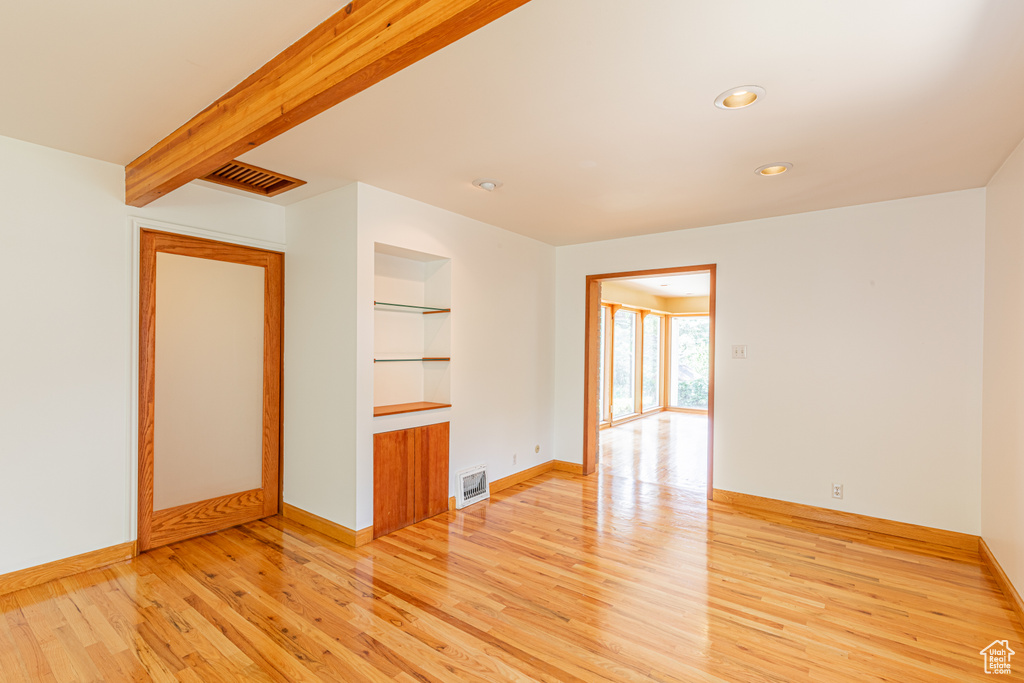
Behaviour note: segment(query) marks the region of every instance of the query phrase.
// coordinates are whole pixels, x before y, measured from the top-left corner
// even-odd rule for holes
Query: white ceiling
[[[0,80],[3,102],[0,108],[0,134],[123,165],[142,154],[345,4],[338,0],[177,0],[168,3],[149,0],[35,0],[27,2],[0,2]]]
[[[289,203],[358,180],[556,245],[692,227],[983,186],[1024,135],[1024,3],[1017,0],[867,0],[854,3],[811,0],[643,0],[534,0],[501,19],[242,157],[246,161],[305,179],[310,184],[270,201]],[[246,0],[164,3],[105,0],[66,2],[8,3],[0,11],[0,71],[6,104],[0,111],[0,133],[124,164],[166,135],[340,6],[343,2]],[[767,88],[765,100],[748,109],[722,112],[711,103],[722,90],[747,83]],[[780,177],[758,178],[753,169],[772,161],[792,161],[794,170]],[[491,194],[470,186],[477,177],[499,178],[505,185]]]
[[[701,272],[676,275],[628,279],[614,281],[614,285],[621,286],[667,298],[694,296],[708,296],[710,292],[710,276],[708,272]]]

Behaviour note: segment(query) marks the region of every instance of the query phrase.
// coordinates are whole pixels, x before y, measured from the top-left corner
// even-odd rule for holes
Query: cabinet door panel
[[[418,435],[418,442],[416,450],[416,486],[415,515],[416,522],[448,511],[449,471],[449,422],[425,426],[417,429]]]
[[[415,474],[416,429],[374,434],[374,539],[415,522],[415,496],[412,484]]]

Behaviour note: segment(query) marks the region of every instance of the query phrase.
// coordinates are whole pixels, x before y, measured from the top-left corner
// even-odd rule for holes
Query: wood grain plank
[[[977,551],[979,538],[974,535],[928,527],[863,515],[722,490],[715,488],[713,498],[715,502],[786,514],[797,518],[806,519],[883,534],[967,550]]]
[[[491,482],[488,490],[493,494],[525,482],[553,470],[577,474],[583,474],[583,466],[578,463],[573,463],[557,460],[552,460],[534,466]]]
[[[599,436],[598,424],[601,420],[598,416],[599,406],[598,402],[600,365],[606,360],[601,357],[599,345],[601,314],[601,282],[599,278],[588,277],[586,281],[585,300],[584,371],[584,409],[582,471],[587,475],[594,473],[597,467]],[[613,334],[614,326],[609,326],[609,334]],[[609,339],[608,348],[612,347]]]
[[[440,403],[432,402],[421,401],[408,403],[374,406],[374,417],[384,416],[432,410],[451,407],[451,404]]]
[[[988,567],[1003,593],[1015,612],[1024,631],[1024,601],[1017,589],[1009,578],[983,538],[979,538],[979,552],[983,561]]]
[[[263,384],[262,491],[263,489],[263,517],[278,514],[281,494],[280,486],[282,414],[283,340],[284,275],[283,270],[284,254],[267,252],[265,264],[266,273],[264,278],[265,290]]]
[[[137,534],[138,549],[143,552],[151,547],[152,512],[154,504],[155,388],[156,310],[156,244],[159,233],[143,230],[140,235],[139,314],[138,435]]]
[[[129,563],[115,564],[0,597],[0,678],[15,680],[103,680],[224,681],[576,681],[695,682],[797,681],[930,683],[984,679],[978,650],[998,638],[1020,644],[1024,632],[979,552],[753,508],[705,501],[701,491],[636,478],[612,461],[635,458],[634,445],[623,439],[621,448],[603,451],[599,472],[586,477],[552,469],[455,514],[431,517],[355,549],[280,515],[153,550]],[[669,440],[639,452],[657,458],[673,451]],[[668,412],[656,419],[691,419]]]
[[[575,474],[583,474],[583,466],[579,463],[574,463],[558,460],[552,460],[552,468],[553,470]]]
[[[717,264],[709,264],[708,268],[710,281],[709,300],[709,350],[708,402],[707,415],[708,419],[707,432],[707,459],[706,498],[712,501],[714,488],[714,429],[715,407],[715,367],[717,288]]]
[[[374,435],[374,539],[414,522],[415,516],[415,490],[414,486],[415,468],[416,435],[415,430],[398,430]]]
[[[489,485],[489,491],[492,495],[499,492],[529,480],[554,469],[553,461],[548,461],[496,480],[491,481]]]
[[[44,564],[0,575],[0,595],[27,588],[129,559],[136,555],[135,542],[128,542]]]
[[[189,537],[175,534],[210,533],[218,528],[210,515],[223,515],[223,528],[259,517],[277,514],[281,496],[281,444],[283,349],[283,303],[284,257],[282,253],[183,235],[152,230],[142,230],[140,235],[139,318],[139,347],[138,542],[139,551],[145,551],[163,544]],[[154,483],[156,328],[156,253],[166,253],[264,268],[264,332],[261,488],[261,514],[253,517],[237,508],[244,492],[197,503],[201,509],[185,506],[173,509],[193,516],[173,521],[164,510],[160,516],[161,532],[157,536],[154,527]],[[200,523],[195,515],[200,513],[208,516]]]
[[[195,179],[208,174],[230,160],[326,110],[524,4],[524,0],[354,0],[126,167],[126,204],[139,207]]]
[[[153,547],[160,546],[198,536],[239,524],[249,522],[264,516],[264,494],[262,489],[254,489],[153,512],[150,541]]]
[[[417,429],[418,434],[416,480],[416,510],[415,521],[420,521],[448,511],[449,492],[449,422],[425,425]]]
[[[358,547],[371,541],[373,537],[373,527],[368,527],[357,531],[331,521],[285,502],[282,507],[281,516],[303,525],[352,547]]]

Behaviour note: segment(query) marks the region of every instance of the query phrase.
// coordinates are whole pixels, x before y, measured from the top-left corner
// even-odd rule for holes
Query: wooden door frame
[[[712,499],[713,483],[713,438],[715,379],[716,265],[716,264],[697,265],[590,275],[586,277],[584,413],[583,472],[588,475],[597,470],[599,431],[597,382],[599,355],[599,318],[601,306],[600,284],[605,281],[680,274],[698,272],[708,272],[710,279],[709,308],[709,375],[708,398],[707,499]]]
[[[138,412],[137,545],[140,552],[172,542],[248,521],[277,514],[281,507],[282,484],[283,380],[284,253],[273,250],[140,226],[138,244]],[[156,255],[161,252],[264,267],[264,331],[262,473],[261,488],[228,495],[170,509],[188,520],[187,526],[160,529],[160,520],[153,508],[155,392]]]

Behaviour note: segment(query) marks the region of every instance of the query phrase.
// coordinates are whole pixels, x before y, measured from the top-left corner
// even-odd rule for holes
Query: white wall
[[[494,479],[553,458],[581,460],[583,277],[589,273],[714,262],[719,264],[716,487],[974,533],[981,528],[981,316],[985,190],[978,190],[557,249],[366,185],[355,185],[285,208],[199,186],[188,186],[142,210],[124,207],[122,167],[0,137],[0,320],[0,358],[0,574],[133,539],[135,457],[132,442],[131,215],[271,242],[283,242],[287,214],[289,247],[286,267],[285,500],[355,529],[372,525],[372,433],[437,420],[437,413],[372,419],[373,242],[397,245],[452,258],[452,409],[452,472],[485,461]],[[1021,314],[1022,205],[1015,196],[1024,180],[1019,151],[990,188],[985,449],[985,537],[1019,586],[1021,580],[1020,505],[1008,491],[1020,481],[1019,386],[1024,370],[1014,354],[1024,330]],[[748,361],[729,361],[723,351],[736,342],[750,345]],[[827,498],[832,480],[846,484],[846,501]]]
[[[186,227],[215,232],[224,233],[224,239],[240,238],[268,243],[261,246],[277,250],[283,250],[286,242],[285,207],[267,202],[230,193],[197,182],[182,187],[142,208],[127,207],[128,215],[141,219],[153,219]],[[123,196],[123,187],[118,187],[118,197]]]
[[[1024,358],[1021,351],[1024,347],[1024,143],[1021,144],[987,186],[984,339],[982,487],[982,536],[1019,592],[1024,589],[1024,481]]]
[[[373,434],[443,421],[451,422],[450,473],[481,463],[489,464],[492,480],[552,459],[553,297],[554,247],[360,183],[287,207],[288,250],[286,272],[285,397],[285,501],[356,531],[373,525]],[[373,418],[375,241],[451,259],[451,409]]]
[[[289,244],[285,267],[284,412],[284,502],[353,529],[355,525],[355,419],[361,404],[355,392],[356,348],[356,184],[287,207],[287,227]]]
[[[283,236],[283,208],[191,185],[139,211],[123,205],[124,168],[0,136],[0,314],[5,332],[0,335],[0,564],[0,574],[129,541],[133,536],[135,454],[132,450],[131,381],[131,215],[258,237]]]
[[[0,337],[0,547],[0,574],[126,541],[127,447],[128,264],[124,207],[117,194],[123,191],[123,168],[5,138],[0,138],[0,315],[4,330]]]
[[[718,263],[714,487],[969,533],[979,533],[982,320],[985,190],[972,190],[721,226],[557,248],[556,404],[556,458],[582,461],[584,281],[587,274],[712,263]],[[748,344],[748,360],[730,360],[728,350],[732,344]],[[830,498],[831,482],[845,484],[845,500]]]
[[[496,477],[551,458],[553,248],[374,188],[358,188],[367,206],[356,262],[355,185],[286,209],[194,184],[139,210],[123,205],[123,167],[0,137],[0,311],[7,330],[0,343],[0,470],[4,484],[0,505],[0,574],[128,541],[134,538],[136,456],[133,445],[133,253],[131,217],[165,230],[180,226],[218,232],[226,236],[283,244],[287,216],[290,247],[286,265],[285,500],[354,529],[372,525],[372,465],[372,430],[407,426],[416,418],[372,422],[372,317],[372,243],[376,239],[461,259],[455,303],[465,311],[455,348],[463,347],[460,376],[452,385],[463,405],[453,411],[452,470],[478,462],[489,462]],[[361,509],[357,518],[355,497],[338,494],[355,489],[358,452]],[[356,321],[363,325],[363,355],[356,356]],[[369,303],[357,298],[357,278]]]
[[[370,186],[359,184],[358,199],[359,232],[358,253],[359,268],[357,326],[357,431],[358,529],[372,525],[372,473],[372,433],[447,420],[451,421],[450,474],[475,465],[487,463],[492,480],[553,459],[552,436],[554,298],[554,247]],[[379,418],[372,418],[374,241],[451,259],[451,409]],[[513,466],[513,453],[519,457]]]

